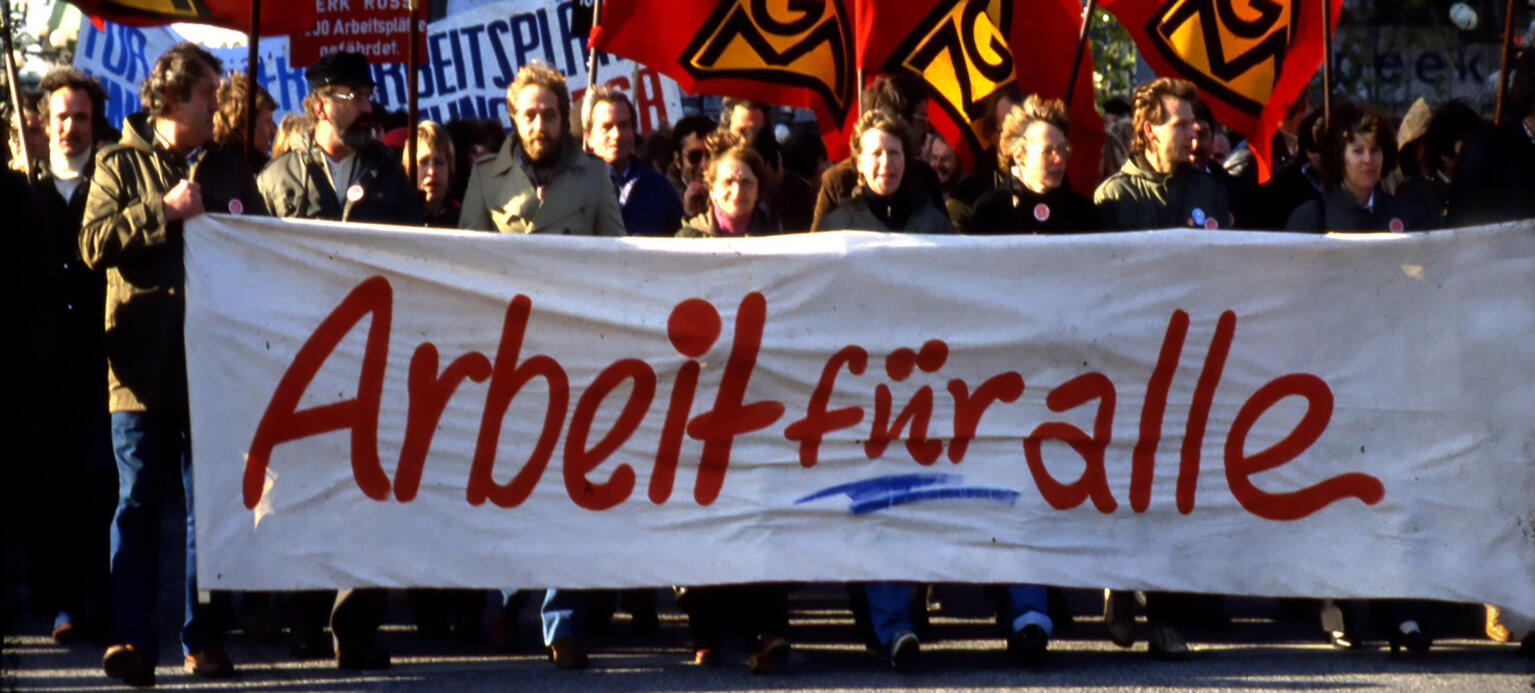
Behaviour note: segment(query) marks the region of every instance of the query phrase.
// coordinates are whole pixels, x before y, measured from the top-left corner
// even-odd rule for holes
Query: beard
[[[526,140],[523,144],[529,158],[535,162],[542,164],[552,162],[557,156],[559,152],[560,142],[559,136],[550,137],[539,135]]]
[[[341,132],[341,138],[344,144],[353,151],[357,151],[374,139],[373,133],[377,119],[370,113],[360,115],[348,126]]]

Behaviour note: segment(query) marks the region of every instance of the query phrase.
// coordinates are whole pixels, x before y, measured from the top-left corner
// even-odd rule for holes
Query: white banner
[[[418,70],[420,118],[440,123],[469,118],[499,119],[509,129],[510,121],[506,111],[506,89],[521,66],[536,59],[548,63],[564,74],[576,105],[587,84],[585,36],[571,34],[571,0],[510,0],[480,3],[427,25],[427,58]],[[100,79],[108,94],[107,113],[110,123],[119,128],[124,116],[140,110],[138,93],[156,58],[180,40],[200,40],[198,35],[187,36],[173,27],[129,27],[108,22],[98,31],[89,21],[83,22],[73,65]],[[673,79],[628,60],[599,54],[598,79],[627,93],[636,106],[639,132],[649,132],[664,122],[675,122],[683,116],[680,88]],[[262,37],[256,80],[271,93],[277,105],[276,118],[301,110],[301,101],[309,90],[302,68],[290,64],[288,37]],[[393,111],[407,108],[407,75],[403,62],[371,65],[376,100]],[[229,70],[244,70],[249,59],[243,40],[239,45],[210,48]]]
[[[1179,231],[1052,237],[947,237],[829,233],[738,240],[608,239],[487,234],[213,216],[188,222],[186,335],[195,459],[199,574],[205,589],[284,589],[350,586],[609,587],[767,580],[905,579],[1170,589],[1233,594],[1421,597],[1504,604],[1511,614],[1535,615],[1535,440],[1529,424],[1535,368],[1535,222],[1428,234],[1335,236]]]

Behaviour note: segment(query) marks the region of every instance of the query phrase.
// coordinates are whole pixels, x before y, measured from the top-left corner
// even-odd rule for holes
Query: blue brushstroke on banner
[[[936,473],[911,473],[884,476],[833,486],[797,499],[795,505],[827,497],[843,495],[853,502],[850,506],[851,514],[860,515],[899,505],[931,500],[950,499],[975,499],[1015,504],[1019,496],[1018,492],[1006,489],[974,487],[924,488],[932,486],[958,484],[964,480],[960,475]]]

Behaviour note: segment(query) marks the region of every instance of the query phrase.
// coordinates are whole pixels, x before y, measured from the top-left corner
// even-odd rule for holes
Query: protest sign
[[[727,240],[547,237],[209,216],[187,223],[187,351],[195,465],[200,581],[214,589],[289,589],[350,586],[607,587],[773,580],[897,580],[1042,583],[1262,595],[1399,596],[1500,603],[1517,615],[1535,615],[1535,436],[1530,425],[1535,317],[1527,280],[1535,268],[1535,222],[1425,234],[1340,236],[1174,231],[1053,237],[947,237],[838,233]]]
[[[440,122],[468,118],[491,118],[511,127],[506,111],[506,89],[519,67],[533,60],[545,61],[565,75],[575,104],[587,84],[585,37],[571,34],[571,1],[516,0],[480,4],[427,25],[425,61],[420,65],[418,79],[420,118]],[[138,92],[156,57],[184,37],[173,27],[129,27],[108,22],[101,31],[83,22],[74,65],[101,80],[108,94],[107,117],[118,128],[125,115],[140,110]],[[634,62],[599,54],[598,79],[629,94],[636,105],[638,130],[645,132],[682,117],[681,92],[673,80]],[[289,37],[262,37],[256,79],[273,95],[279,120],[286,113],[300,111],[302,99],[309,89],[301,67],[289,57]],[[373,64],[371,68],[376,83],[375,99],[389,109],[404,109],[408,100],[406,75],[403,63]],[[244,70],[248,58],[244,46],[211,49],[227,69]]]

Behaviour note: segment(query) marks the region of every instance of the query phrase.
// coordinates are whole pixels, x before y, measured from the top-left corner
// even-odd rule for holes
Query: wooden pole
[[[8,83],[9,96],[13,107],[13,116],[15,121],[16,137],[19,147],[19,153],[22,159],[22,169],[28,181],[32,180],[32,165],[31,154],[28,150],[25,123],[25,115],[21,104],[11,31],[11,14],[9,0],[0,0],[0,13],[3,13],[3,20],[0,20],[0,30],[3,30],[3,48],[5,52],[5,67]]]
[[[1502,122],[1504,107],[1504,101],[1508,86],[1508,72],[1510,65],[1510,55],[1512,50],[1513,38],[1514,0],[1508,0],[1506,4],[1505,25],[1500,66],[1499,80],[1496,101],[1494,123],[1499,126]]]
[[[260,37],[260,16],[261,0],[251,0],[250,22],[248,26],[248,59],[246,71],[246,83],[244,112],[246,116],[244,128],[244,155],[247,161],[251,160],[252,153],[255,149],[254,136],[257,116],[256,109],[256,80],[255,76],[258,65],[258,53]]]
[[[1084,10],[1082,22],[1079,33],[1079,38],[1070,70],[1064,98],[1064,104],[1069,112],[1071,106],[1082,59],[1087,42],[1090,23],[1097,4],[1097,0],[1089,0]]]
[[[407,157],[407,173],[412,185],[416,185],[417,163],[417,152],[418,86],[418,51],[417,46],[420,32],[419,21],[419,0],[409,0],[409,26],[407,56],[407,85],[408,97],[407,118],[408,128],[406,145]]]
[[[1330,122],[1331,112],[1331,91],[1332,87],[1331,68],[1333,62],[1331,12],[1330,8],[1331,0],[1322,0],[1322,24],[1324,55],[1323,68],[1323,111],[1322,120],[1324,132]]]

